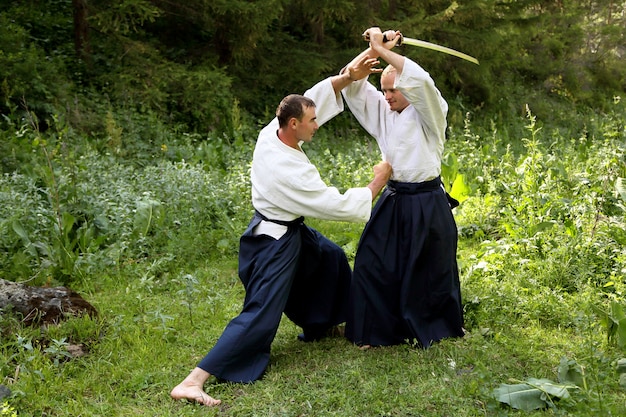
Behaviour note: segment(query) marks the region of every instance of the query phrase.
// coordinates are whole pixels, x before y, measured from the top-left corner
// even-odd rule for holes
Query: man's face
[[[391,72],[381,77],[381,89],[392,111],[402,112],[410,103],[408,101],[400,91],[394,88],[396,72]]]
[[[296,120],[296,134],[298,141],[311,142],[312,138],[318,129],[319,127],[316,118],[316,108],[312,106],[305,109],[304,114],[301,121]]]

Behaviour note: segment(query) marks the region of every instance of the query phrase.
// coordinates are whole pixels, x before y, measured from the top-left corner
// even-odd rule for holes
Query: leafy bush
[[[611,288],[623,275],[626,268],[622,251],[626,226],[624,200],[617,187],[626,170],[626,151],[620,102],[615,102],[614,112],[601,119],[601,123],[591,120],[584,136],[566,136],[557,131],[552,134],[539,124],[531,113],[527,113],[526,134],[520,138],[524,147],[514,152],[512,147],[501,145],[495,134],[487,141],[466,129],[464,135],[467,145],[481,144],[474,151],[458,155],[460,169],[472,174],[467,178],[475,192],[457,211],[461,237],[473,254],[470,259],[460,259],[466,273],[463,284],[466,290],[468,316],[474,324],[492,323],[496,311],[508,311],[503,317],[512,315],[528,321],[540,320],[544,325],[574,325],[572,313],[590,302],[605,305],[604,288]],[[600,290],[589,301],[588,287]]]
[[[232,199],[233,195],[249,196],[247,162],[249,149],[235,148],[226,143],[215,151],[228,169],[205,165],[201,162],[171,161],[164,154],[145,168],[138,168],[102,154],[85,144],[74,152],[62,152],[68,144],[61,142],[40,142],[32,151],[43,154],[30,176],[17,173],[5,174],[0,181],[0,227],[2,231],[1,277],[12,280],[23,280],[39,275],[37,282],[53,281],[70,282],[78,279],[82,281],[99,272],[104,265],[110,268],[119,268],[122,262],[167,256],[190,262],[236,250],[239,235],[251,214],[249,199]],[[176,147],[186,147],[182,139]],[[166,148],[159,148],[158,152],[165,154]]]
[[[23,115],[27,108],[43,115],[44,119],[63,108],[63,104],[70,97],[73,88],[71,83],[65,76],[66,71],[64,57],[48,53],[36,44],[31,42],[31,38],[28,32],[5,15],[0,12],[0,114],[8,115],[12,114]]]

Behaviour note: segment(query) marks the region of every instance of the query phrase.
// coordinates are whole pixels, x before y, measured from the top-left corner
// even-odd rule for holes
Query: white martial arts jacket
[[[291,221],[301,216],[329,220],[356,222],[366,222],[370,216],[372,205],[372,194],[368,187],[352,188],[342,194],[334,187],[329,187],[323,182],[317,169],[309,160],[303,151],[294,149],[283,143],[276,135],[280,125],[275,117],[260,133],[254,150],[251,173],[252,193],[252,201],[254,208],[269,219],[285,221]],[[340,95],[334,93],[330,77],[315,85],[304,94],[316,103],[317,123],[321,125],[343,111],[343,102]],[[271,222],[262,222],[255,232],[267,234],[279,238],[286,231],[286,227]]]
[[[428,73],[415,62],[405,57],[405,62],[402,73],[396,74],[395,88],[400,90],[411,104],[400,113],[391,110],[383,94],[365,78],[353,83],[341,91],[351,111],[364,129],[376,139],[383,157],[393,168],[392,180],[403,182],[421,182],[434,179],[441,174],[441,163],[444,147],[448,106]]]

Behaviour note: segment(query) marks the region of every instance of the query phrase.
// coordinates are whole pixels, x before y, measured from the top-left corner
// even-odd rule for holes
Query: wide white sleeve
[[[367,78],[352,83],[342,90],[342,94],[351,112],[366,131],[376,139],[380,139],[384,132],[386,108],[386,103],[383,94],[379,91],[369,82]]]
[[[302,215],[306,217],[312,217],[325,220],[333,220],[355,222],[363,222],[368,221],[371,213],[372,203],[371,191],[368,187],[353,188],[349,189],[342,194],[337,188],[328,186],[323,182],[317,169],[313,164],[306,164],[282,165],[280,169],[285,169],[285,175],[278,176],[271,192],[271,199],[284,210]]]
[[[430,132],[430,134],[434,136],[440,140],[445,137],[445,130],[447,125],[446,118],[448,109],[448,105],[435,85],[434,81],[424,69],[412,60],[405,58],[405,62],[402,73],[398,75],[395,82],[395,86],[407,99],[414,107],[418,113],[423,124]]]
[[[316,115],[318,125],[322,125],[340,113],[344,110],[344,105],[340,94],[336,94],[332,86],[330,77],[321,81],[306,91],[303,95],[315,101],[316,107]]]

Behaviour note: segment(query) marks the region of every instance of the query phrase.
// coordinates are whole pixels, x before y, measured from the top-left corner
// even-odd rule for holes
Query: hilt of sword
[[[403,41],[403,36],[404,35],[400,34],[400,38],[398,42],[395,46],[401,46]],[[369,39],[369,34],[365,33],[363,36],[364,40],[369,42],[370,38]],[[385,34],[383,36],[383,43],[390,41],[391,41],[390,38],[389,40]]]

